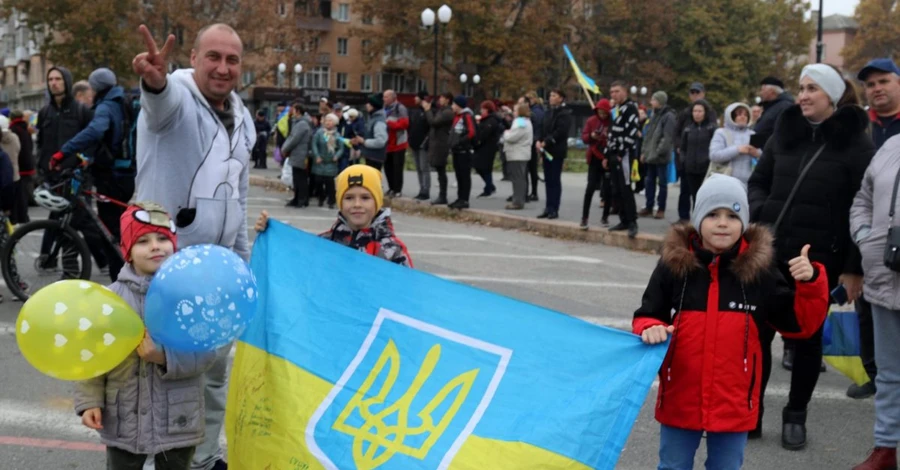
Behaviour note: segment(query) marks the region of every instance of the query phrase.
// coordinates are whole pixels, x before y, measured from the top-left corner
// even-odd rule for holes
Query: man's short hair
[[[82,80],[77,82],[72,85],[72,91],[73,95],[75,95],[89,91],[91,88],[87,80]]]
[[[625,81],[621,80],[616,80],[611,83],[610,88],[619,87],[623,89],[623,90],[627,90],[627,85]]]
[[[550,90],[551,93],[554,93],[558,95],[564,100],[567,98],[566,94],[563,90],[558,88],[555,88]]]
[[[197,34],[193,46],[193,50],[198,50],[201,37],[209,30],[214,29],[218,29],[223,30],[229,32],[240,39],[239,35],[233,27],[224,23],[215,23],[206,26],[200,29]]]
[[[295,111],[302,113],[304,112],[304,106],[303,102],[299,101],[294,101],[291,106]]]

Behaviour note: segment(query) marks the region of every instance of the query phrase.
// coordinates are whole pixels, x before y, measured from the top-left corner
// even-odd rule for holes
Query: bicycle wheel
[[[28,300],[30,294],[51,283],[65,279],[90,279],[91,271],[90,251],[86,242],[72,227],[64,227],[58,220],[39,220],[22,225],[14,232],[0,250],[0,265],[7,287],[22,301]]]

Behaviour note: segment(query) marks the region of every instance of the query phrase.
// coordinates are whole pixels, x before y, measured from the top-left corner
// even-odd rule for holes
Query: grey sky
[[[825,15],[838,14],[853,16],[855,8],[859,2],[859,0],[823,0],[823,10]],[[818,9],[818,0],[811,0],[813,10],[814,9]]]

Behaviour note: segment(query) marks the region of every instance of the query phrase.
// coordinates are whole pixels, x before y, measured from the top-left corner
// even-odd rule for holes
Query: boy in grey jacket
[[[156,470],[188,470],[196,446],[204,441],[204,396],[201,376],[216,360],[217,352],[186,353],[167,350],[154,344],[147,334],[135,352],[109,373],[77,384],[74,405],[85,426],[99,431],[101,440],[107,447],[108,469],[141,468],[148,455],[154,456]],[[152,277],[166,259],[172,255],[176,246],[175,226],[161,205],[153,203],[138,203],[129,207],[121,218],[121,244],[123,255],[127,262],[119,274],[118,281],[108,287],[123,299],[143,318],[145,297]]]

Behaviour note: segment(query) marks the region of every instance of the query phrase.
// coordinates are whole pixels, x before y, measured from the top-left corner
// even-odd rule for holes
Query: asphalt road
[[[399,235],[407,244],[418,269],[563,312],[594,323],[624,329],[628,326],[657,257],[604,246],[567,242],[485,227],[464,225],[396,214],[394,220]],[[12,327],[21,304],[13,301],[3,287],[7,300],[0,305],[0,470],[105,469],[104,453],[95,434],[83,427],[72,411],[71,385],[42,375],[30,367],[18,352]],[[811,440],[806,450],[793,453],[780,448],[780,411],[786,402],[790,375],[779,367],[773,373],[767,403],[764,438],[748,444],[744,469],[846,469],[862,460],[871,446],[874,409],[872,400],[855,401],[843,396],[849,381],[832,370],[822,375],[810,409],[808,425]],[[647,398],[617,468],[630,470],[656,468],[659,426],[653,419],[655,388]],[[251,188],[251,219],[262,209],[268,209],[273,217],[313,233],[328,229],[335,213],[321,208],[284,209],[284,194]],[[702,444],[695,467],[702,468],[705,452]]]

